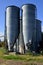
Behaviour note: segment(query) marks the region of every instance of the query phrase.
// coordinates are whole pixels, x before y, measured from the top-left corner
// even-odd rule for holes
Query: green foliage
[[[5,42],[3,41],[1,42],[0,43],[0,47],[5,47]]]
[[[6,55],[4,54],[8,54],[8,51],[3,47],[1,47],[0,50],[0,57]]]

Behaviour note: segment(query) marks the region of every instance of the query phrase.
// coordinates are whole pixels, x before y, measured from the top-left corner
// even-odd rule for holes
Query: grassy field
[[[32,61],[33,62],[34,61],[39,62],[43,62],[43,55],[36,55],[34,56],[31,54],[19,55],[13,54],[15,53],[11,54],[6,54],[7,51],[3,48],[0,48],[0,58],[7,60],[10,60],[21,61],[19,60],[24,61]]]
[[[5,48],[0,48],[0,65],[43,65],[43,55],[39,54],[40,55],[35,55],[33,56],[32,54],[28,53],[29,54],[19,55],[17,53],[17,55],[13,53],[7,53],[7,50],[3,49]]]

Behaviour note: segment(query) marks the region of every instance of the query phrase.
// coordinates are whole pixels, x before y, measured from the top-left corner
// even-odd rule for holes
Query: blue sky
[[[6,7],[10,5],[14,5],[20,7],[24,4],[31,3],[36,5],[37,9],[37,18],[42,21],[41,27],[42,25],[42,31],[43,29],[43,0],[0,0],[0,35],[4,34],[5,21],[5,11]]]

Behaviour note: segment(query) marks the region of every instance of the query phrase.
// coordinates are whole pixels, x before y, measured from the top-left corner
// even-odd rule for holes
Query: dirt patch
[[[3,59],[0,59],[0,65],[5,62]]]
[[[43,63],[34,62],[30,62],[20,61],[8,60],[6,60],[0,59],[0,65],[43,65]]]

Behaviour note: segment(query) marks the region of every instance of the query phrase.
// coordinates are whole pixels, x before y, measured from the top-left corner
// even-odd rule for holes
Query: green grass
[[[43,62],[43,56],[41,55],[36,55],[34,56],[31,54],[19,55],[14,55],[16,54],[11,55],[11,54],[6,55],[5,52],[6,54],[6,50],[4,48],[0,48],[0,58],[7,60],[10,60],[21,61],[19,60],[24,61],[30,61],[35,62],[33,61],[39,62]]]
[[[4,59],[15,60],[26,60],[26,58],[23,58],[17,55],[10,55],[6,56],[3,56]]]
[[[10,60],[14,60],[19,61],[17,60],[26,61],[34,61],[39,62],[43,62],[43,56],[38,56],[26,55],[10,55],[6,56],[3,56],[3,59]]]
[[[6,50],[5,48],[0,48],[0,56],[4,55],[7,51]]]

